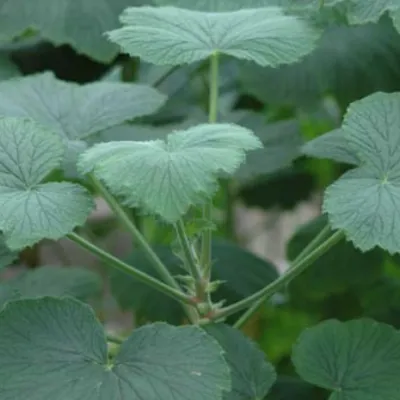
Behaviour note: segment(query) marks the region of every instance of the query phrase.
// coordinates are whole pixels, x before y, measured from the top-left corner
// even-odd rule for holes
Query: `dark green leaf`
[[[276,378],[276,374],[274,368],[270,363],[266,361],[264,353],[257,347],[257,345],[239,331],[225,324],[211,324],[205,326],[206,332],[217,340],[225,352],[224,356],[231,372],[232,390],[224,396],[224,400],[248,400],[263,399],[268,393]]]
[[[400,69],[394,67],[400,63],[400,42],[398,34],[389,23],[383,21],[378,24],[371,24],[360,26],[332,25],[326,29],[316,49],[302,60],[295,64],[273,68],[262,68],[253,64],[244,64],[241,75],[242,89],[262,101],[280,105],[285,104],[303,107],[317,104],[323,95],[332,93],[345,107],[351,102],[377,91],[391,91],[400,89]]]
[[[49,266],[44,266],[34,270],[26,272],[10,280],[5,281],[1,283],[0,287],[8,289],[12,295],[9,299],[1,298],[4,302],[16,298],[14,297],[25,298],[33,298],[47,296],[72,296],[81,299],[86,299],[91,296],[99,294],[102,286],[102,282],[99,275],[86,269],[75,267],[65,267],[65,268]]]
[[[0,270],[3,268],[8,266],[14,261],[18,258],[18,253],[14,251],[11,251],[6,245],[4,236],[0,233]]]
[[[343,323],[336,320],[326,321],[303,332],[293,352],[293,361],[299,374],[304,380],[333,392],[329,400],[369,400],[398,399],[400,388],[398,373],[400,366],[400,334],[393,327],[367,319],[362,319]]]
[[[358,250],[349,242],[342,241],[318,259],[312,266],[290,283],[290,291],[295,295],[315,300],[319,299],[323,299],[333,294],[340,293],[350,289],[367,286],[378,280],[382,274],[385,254],[380,250],[375,250],[365,253]],[[307,246],[328,223],[326,216],[321,216],[301,227],[294,235],[291,239],[288,245],[288,256],[289,260],[294,260],[297,255]]]
[[[109,62],[116,56],[118,51],[116,46],[106,40],[103,33],[118,26],[118,16],[128,6],[144,4],[143,0],[76,0],[72,2],[68,0],[37,0],[33,2],[22,0],[14,0],[10,2],[6,0],[0,0],[0,22],[2,35],[10,39],[20,35],[30,28],[37,29],[42,37],[56,45],[69,44],[80,53],[84,53],[101,62]]]
[[[125,400],[136,399],[157,400],[161,398],[165,400],[222,400],[223,391],[230,390],[229,370],[223,358],[221,347],[200,328],[195,326],[177,328],[161,323],[146,326],[138,329],[123,343],[117,356],[112,360],[108,360],[107,345],[103,329],[90,308],[73,299],[48,298],[10,302],[0,314],[0,395],[2,400],[42,400],[46,399],[61,400]]]

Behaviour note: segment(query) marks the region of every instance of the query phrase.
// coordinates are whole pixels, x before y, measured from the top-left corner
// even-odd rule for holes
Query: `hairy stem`
[[[99,180],[91,174],[90,177],[94,187],[95,187],[108,204],[125,228],[132,236],[137,246],[140,247],[162,279],[169,285],[177,290],[181,290],[179,285],[167,268],[153,250],[144,237],[136,227],[120,204],[111,194]]]
[[[316,236],[300,253],[293,261],[293,266],[298,265],[304,257],[305,257],[309,254],[326,238],[330,231],[329,225],[325,226]],[[234,327],[239,329],[249,320],[254,313],[256,313],[259,308],[264,304],[268,297],[268,295],[262,297],[251,306],[239,319],[235,322]]]
[[[180,219],[175,226],[179,242],[182,250],[183,250],[184,256],[186,263],[189,268],[190,274],[195,282],[196,296],[199,301],[204,301],[205,293],[205,289],[206,283],[203,278],[201,269],[200,269],[196,255],[195,255],[188,239],[183,222]]]
[[[69,239],[96,256],[107,265],[113,268],[123,272],[159,291],[183,304],[195,304],[191,298],[181,291],[171,287],[147,274],[124,262],[98,247],[76,233],[71,233],[67,235],[68,239]]]
[[[269,297],[276,293],[286,286],[289,282],[300,274],[305,270],[316,260],[342,239],[343,239],[344,235],[343,231],[338,231],[333,234],[313,251],[296,263],[276,280],[264,288],[250,296],[236,303],[221,309],[214,315],[213,319],[217,320],[225,318],[251,306],[258,301]]]
[[[209,123],[214,123],[217,121],[218,113],[219,85],[219,54],[216,52],[210,56],[210,82],[209,105]],[[212,233],[212,229],[205,229],[202,236],[201,263],[204,270],[204,278],[209,280],[211,276],[211,255]],[[207,221],[212,221],[212,213],[213,205],[211,201],[205,205],[203,211],[203,219]]]

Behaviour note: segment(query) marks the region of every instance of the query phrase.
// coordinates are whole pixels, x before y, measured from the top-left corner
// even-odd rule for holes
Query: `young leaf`
[[[29,117],[55,132],[65,139],[72,140],[80,140],[107,128],[120,124],[127,120],[151,114],[163,105],[166,100],[165,96],[149,86],[129,83],[96,82],[83,85],[58,80],[51,72],[40,74],[0,83],[0,115],[16,117]]]
[[[364,252],[378,245],[391,253],[400,252],[400,237],[396,230],[400,223],[400,185],[398,172],[400,168],[400,160],[398,152],[400,115],[397,111],[400,107],[400,93],[387,94],[381,93],[376,93],[352,104],[346,115],[342,126],[348,145],[349,151],[359,158],[361,166],[346,173],[325,191],[324,209],[329,215],[329,219],[334,229],[343,229],[348,237]]]
[[[216,339],[225,352],[224,357],[231,371],[232,391],[224,395],[224,400],[237,400],[264,399],[276,379],[276,374],[274,368],[270,363],[266,361],[264,353],[249,339],[239,331],[225,324],[211,324],[204,327],[207,333]]]
[[[170,7],[157,8],[153,7],[132,7],[125,10],[121,17],[121,21],[124,27],[107,33],[111,41],[120,45],[124,51],[133,56],[137,56],[148,62],[161,65],[177,65],[196,62],[205,59],[215,52],[219,52],[241,59],[251,60],[261,65],[268,65],[273,66],[295,62],[314,49],[315,43],[319,36],[318,32],[304,21],[294,16],[285,15],[280,8],[275,7],[252,9],[244,9],[236,11],[217,13],[210,13]]]
[[[116,46],[106,40],[103,35],[104,32],[117,26],[119,14],[128,6],[144,4],[144,0],[75,0],[71,2],[67,0],[38,0],[34,2],[22,0],[14,0],[10,2],[6,0],[0,0],[0,24],[2,28],[2,34],[10,40],[32,27],[40,31],[40,36],[56,45],[69,44],[80,53],[84,53],[98,61],[106,63],[110,62],[118,53]]]
[[[19,298],[31,298],[47,296],[72,296],[83,300],[100,293],[102,282],[99,275],[86,269],[77,267],[71,267],[65,268],[49,266],[44,266],[39,268],[26,272],[10,280],[2,282],[0,286],[9,289],[10,298],[2,298],[3,302]]]
[[[224,300],[231,303],[241,300],[257,291],[278,278],[277,270],[274,265],[260,258],[232,243],[220,239],[213,241],[212,248],[213,259],[212,280],[223,282],[212,296],[215,301]],[[145,285],[118,271],[112,271],[111,278],[111,284],[112,292],[123,310],[133,310],[140,321],[146,320],[155,321],[163,320],[173,324],[180,324],[184,317],[180,305]],[[174,276],[185,274],[181,262],[169,248],[160,246],[154,249],[163,262]],[[154,269],[143,252],[139,250],[135,250],[127,261],[149,275],[156,276]]]
[[[45,238],[56,240],[70,232],[77,226],[83,224],[94,206],[93,201],[89,193],[81,186],[67,182],[55,183],[40,183],[52,170],[60,165],[64,151],[62,143],[56,135],[30,120],[13,118],[0,118],[0,229],[4,234],[7,246],[12,250],[20,249],[33,244]]]
[[[363,253],[357,249],[350,242],[342,241],[314,262],[314,264],[289,284],[289,288],[292,296],[299,296],[296,298],[309,299],[314,301],[326,298],[334,294],[343,292],[349,289],[354,291],[355,288],[370,286],[382,276],[384,261],[384,252],[379,249]],[[293,260],[305,247],[328,223],[325,215],[316,218],[299,229],[289,241],[287,251],[289,260]]]
[[[393,327],[367,319],[361,319],[343,323],[336,320],[330,320],[308,329],[301,335],[294,349],[292,358],[298,373],[304,380],[321,387],[333,391],[329,400],[340,400],[344,399],[359,400],[371,400],[394,399],[398,397],[400,387],[398,377],[398,371],[400,367],[400,335]]]
[[[0,313],[0,394],[1,400],[41,400],[51,398],[55,400],[141,399],[192,400],[221,400],[224,391],[230,390],[229,370],[223,358],[221,347],[199,327],[190,326],[178,328],[159,323],[137,329],[122,345],[118,354],[112,361],[108,360],[105,332],[89,307],[73,299],[44,298],[11,302]]]
[[[150,213],[157,214],[167,221],[173,223],[186,213],[190,206],[201,203],[213,194],[217,186],[217,178],[222,174],[233,174],[245,159],[245,152],[262,146],[260,140],[250,131],[234,124],[201,124],[183,131],[176,131],[167,136],[167,140],[109,142],[96,145],[85,152],[81,157],[78,167],[83,174],[92,172],[107,185],[114,194],[122,197],[126,206],[142,208]]]
[[[349,149],[344,131],[340,129],[336,129],[332,131],[322,135],[306,143],[302,148],[302,153],[308,156],[323,159],[329,159],[338,162],[358,166],[360,165],[360,161],[355,153]]]

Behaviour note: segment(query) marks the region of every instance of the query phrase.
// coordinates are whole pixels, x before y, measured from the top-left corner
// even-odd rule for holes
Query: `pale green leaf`
[[[332,131],[322,135],[306,143],[302,148],[302,153],[308,156],[323,159],[328,159],[342,163],[358,166],[360,162],[354,152],[349,149],[345,133],[340,129],[336,129]]]
[[[0,270],[5,267],[9,266],[10,264],[18,258],[18,253],[9,249],[6,244],[4,236],[0,233]]]
[[[276,374],[273,366],[265,360],[265,355],[257,346],[257,345],[239,331],[225,324],[210,324],[205,326],[206,332],[215,338],[225,351],[224,357],[231,371],[232,391],[224,395],[224,400],[253,400],[264,399],[271,388],[276,379]]]
[[[343,323],[336,320],[326,321],[312,328],[305,330],[300,337],[294,349],[292,358],[298,373],[305,380],[313,384],[332,391],[329,400],[369,400],[398,399],[400,388],[398,376],[400,365],[400,334],[393,327],[367,319],[362,319]]]
[[[18,68],[10,59],[7,54],[1,54],[0,52],[0,80],[4,80],[17,77],[21,75],[21,74]]]
[[[399,132],[400,120],[400,93],[389,94],[377,93],[352,104],[345,117],[342,128],[348,143],[348,149],[360,160],[361,166],[346,173],[326,190],[324,202],[324,209],[329,215],[330,223],[334,229],[342,229],[355,245],[364,251],[379,246],[392,253],[400,251],[400,183],[399,179],[400,161],[398,152],[400,136]]]
[[[191,63],[205,59],[214,53],[218,52],[242,59],[251,60],[261,65],[273,66],[295,62],[308,53],[312,51],[319,36],[318,32],[304,21],[294,16],[285,15],[282,9],[275,7],[252,9],[244,9],[236,11],[219,13],[211,13],[168,7],[157,8],[151,7],[131,7],[124,11],[120,19],[124,27],[107,33],[110,39],[121,46],[123,50],[133,56],[138,56],[144,60],[155,64],[176,65]]]
[[[14,118],[0,118],[0,229],[4,234],[7,246],[11,249],[19,249],[33,244],[45,238],[56,240],[70,232],[77,226],[83,224],[93,207],[93,200],[87,191],[81,186],[66,182],[56,183],[41,183],[49,173],[60,165],[65,150],[59,137],[31,120]]]
[[[4,292],[9,293],[8,299],[4,295],[0,302],[0,306],[4,302],[20,298],[33,298],[47,296],[72,296],[83,300],[88,298],[101,292],[102,282],[100,276],[94,272],[87,269],[76,267],[68,267],[44,266],[23,273],[16,277],[1,283],[1,290],[8,289]]]
[[[90,308],[75,300],[67,299],[44,298],[11,302],[0,312],[0,396],[2,400],[45,400],[129,400],[136,399],[157,400],[161,398],[165,400],[221,400],[224,391],[230,390],[229,370],[223,358],[221,347],[198,326],[174,327],[161,323],[146,326],[138,329],[124,342],[115,358],[108,361],[107,346],[103,329]]]
[[[245,159],[245,152],[262,146],[258,138],[249,130],[234,124],[201,124],[183,131],[176,131],[167,136],[167,140],[107,142],[96,145],[85,152],[80,158],[79,167],[83,174],[93,172],[97,178],[103,181],[115,195],[120,196],[128,206],[141,208],[150,213],[159,215],[168,222],[174,222],[187,212],[191,205],[200,204],[212,195],[217,187],[217,178],[222,175],[233,174]]]
[[[105,39],[103,32],[118,27],[118,16],[126,7],[146,3],[141,0],[73,0],[37,0],[33,1],[19,0],[0,0],[0,18],[1,32],[3,36],[11,39],[23,33],[28,29],[32,28],[39,31],[41,36],[56,45],[69,44],[80,53],[84,53],[98,61],[106,63],[111,61],[118,53],[117,47]]]
[[[155,89],[145,85],[127,83],[105,82],[98,82],[82,85],[58,80],[50,71],[40,74],[0,83],[0,115],[18,117],[29,117],[55,132],[63,138],[70,140],[83,139],[100,131],[122,123],[127,120],[151,114],[156,111],[164,104],[166,97]]]

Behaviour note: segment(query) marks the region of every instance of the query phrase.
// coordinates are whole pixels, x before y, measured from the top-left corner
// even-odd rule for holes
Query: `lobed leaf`
[[[367,319],[362,319],[342,323],[336,320],[328,320],[303,332],[294,348],[292,359],[299,374],[303,379],[313,384],[332,391],[329,400],[368,400],[397,399],[400,388],[398,377],[398,371],[400,367],[400,334],[393,327]]]
[[[342,128],[348,143],[348,148],[360,161],[360,166],[346,173],[326,190],[323,207],[328,214],[331,225],[335,229],[343,229],[356,246],[365,251],[377,246],[387,250],[391,253],[400,252],[400,235],[398,231],[400,222],[400,183],[399,179],[400,163],[400,158],[398,150],[400,137],[399,133],[400,119],[400,93],[389,94],[377,93],[352,104],[345,117]]]
[[[0,270],[8,266],[18,258],[18,253],[9,249],[6,244],[4,236],[0,233]]]
[[[56,135],[30,120],[14,118],[0,118],[0,229],[4,234],[7,247],[14,250],[29,246],[45,238],[56,240],[70,232],[77,226],[82,225],[93,208],[93,201],[89,193],[81,186],[67,182],[55,183],[41,183],[50,172],[60,165],[63,156],[64,150],[61,140]]]
[[[101,400],[112,399],[125,400],[137,398],[152,400],[162,398],[166,400],[221,400],[224,391],[230,390],[229,370],[222,356],[222,348],[199,327],[190,326],[176,328],[160,322],[137,329],[123,344],[114,360],[108,360],[107,345],[103,329],[90,308],[73,299],[47,298],[9,302],[0,314],[0,395],[3,400],[42,400],[46,398],[57,400]]]
[[[69,140],[80,140],[103,130],[135,118],[151,114],[164,104],[166,97],[155,89],[145,85],[127,83],[105,82],[98,82],[82,85],[58,80],[50,71],[40,74],[0,83],[0,115],[15,117],[28,117],[57,133],[63,138]]]
[[[236,11],[216,13],[189,10],[172,7],[130,7],[124,11],[121,17],[123,27],[107,33],[110,40],[120,45],[124,51],[132,56],[137,56],[145,61],[162,65],[174,65],[187,64],[206,59],[211,55],[218,52],[242,59],[250,60],[264,66],[275,66],[294,62],[313,50],[315,43],[319,36],[318,32],[304,21],[294,16],[285,15],[282,9],[275,7],[251,9],[243,9]]]
[[[186,0],[156,0],[156,3],[161,6],[172,6],[180,8],[185,8],[195,10],[212,12],[216,12],[235,11],[240,10],[246,8],[260,8],[275,5],[280,0],[193,0],[189,2]]]
[[[215,192],[217,185],[217,178],[223,174],[233,174],[245,159],[245,152],[262,146],[260,140],[250,131],[234,124],[201,124],[183,131],[176,131],[167,136],[167,140],[109,142],[98,144],[88,150],[81,156],[78,167],[83,174],[93,172],[96,177],[104,182],[114,194],[121,197],[127,206],[141,208],[150,213],[158,215],[168,222],[173,223],[186,213],[190,206],[200,204]]]

